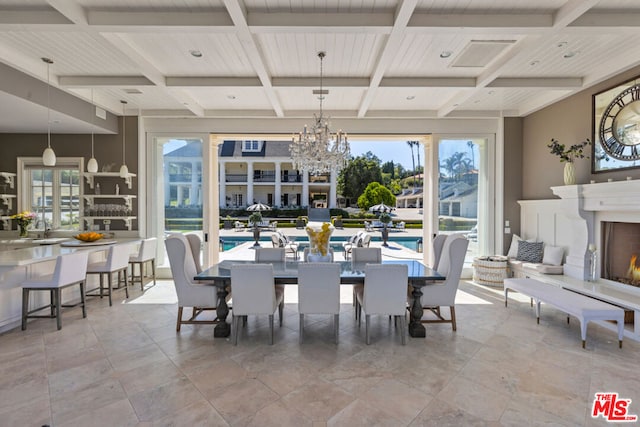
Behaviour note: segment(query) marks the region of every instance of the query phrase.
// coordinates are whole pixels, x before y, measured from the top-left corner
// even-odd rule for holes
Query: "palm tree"
[[[411,150],[412,158],[412,163],[414,179],[414,190],[416,186],[415,169],[415,163],[414,152],[413,148],[415,144],[418,144],[416,142],[412,141],[407,141],[407,143]]]
[[[475,164],[474,149],[474,145],[473,141],[467,141],[467,146],[470,148],[472,160],[472,168],[475,168]]]

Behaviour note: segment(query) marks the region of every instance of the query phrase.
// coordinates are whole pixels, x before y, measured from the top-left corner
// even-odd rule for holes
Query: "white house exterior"
[[[337,194],[336,193],[337,173],[318,175],[305,174],[293,168],[288,141],[268,141],[246,140],[244,141],[224,141],[219,148],[219,203],[221,208],[243,208],[258,202],[274,207],[336,207]],[[194,142],[164,155],[165,200],[176,206],[197,205],[202,203],[200,175],[202,170],[202,145]]]

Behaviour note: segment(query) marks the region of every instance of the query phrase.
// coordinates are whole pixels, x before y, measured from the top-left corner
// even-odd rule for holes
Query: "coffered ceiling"
[[[46,67],[40,57],[52,57],[51,80],[54,86],[83,100],[90,101],[92,88],[96,104],[114,114],[122,114],[120,99],[128,101],[127,113],[158,117],[308,117],[319,108],[318,97],[311,92],[319,87],[319,50],[327,53],[324,63],[325,108],[334,117],[416,117],[421,118],[523,116],[640,63],[640,0],[324,0],[0,0],[0,62],[25,74],[46,82]],[[9,129],[0,117],[0,132]],[[8,92],[0,80],[0,91]]]

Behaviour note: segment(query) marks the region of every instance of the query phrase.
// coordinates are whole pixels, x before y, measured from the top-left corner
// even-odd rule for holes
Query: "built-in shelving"
[[[7,206],[8,210],[11,210],[13,206],[13,201],[17,196],[13,194],[0,194],[0,200],[3,204]]]
[[[113,221],[122,221],[130,232],[133,226],[133,221],[138,217],[132,215],[133,201],[138,196],[126,194],[85,194],[82,196],[85,204],[83,220],[87,230],[93,230],[96,225],[106,225]],[[137,175],[130,173],[124,178],[120,176],[119,172],[100,172],[96,173],[85,173],[84,176],[89,187],[93,189],[101,178],[110,178],[123,179],[130,190],[132,187],[132,179]],[[125,214],[126,215],[117,215],[118,211]],[[107,206],[101,210],[102,205]],[[111,205],[115,202],[118,206]],[[126,206],[126,210],[121,208]],[[116,213],[116,215],[110,215]]]
[[[86,229],[89,230],[93,229],[93,224],[94,226],[96,220],[101,221],[105,221],[119,220],[123,221],[128,230],[131,231],[132,229],[133,221],[138,218],[135,216],[84,216],[83,219],[86,223]]]
[[[130,190],[132,187],[132,178],[136,177],[136,174],[129,173],[124,179],[120,176],[119,172],[98,172],[96,173],[84,173],[85,180],[91,189],[95,188],[94,187],[95,178],[103,177],[106,178],[120,178],[124,180]]]
[[[16,194],[12,194],[6,193],[8,184],[9,189],[15,189],[15,183],[16,173],[6,172],[0,172],[0,208],[2,205],[6,206],[6,213],[4,210],[0,210],[0,214],[3,213],[10,214],[14,206],[14,201],[17,197]],[[0,215],[0,223],[2,224],[3,230],[11,230],[11,215]]]
[[[14,173],[4,172],[0,172],[0,177],[2,177],[6,183],[10,186],[11,190],[15,188],[15,182],[16,174]]]

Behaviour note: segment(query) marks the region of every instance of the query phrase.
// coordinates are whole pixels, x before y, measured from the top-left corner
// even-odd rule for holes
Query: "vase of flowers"
[[[564,169],[564,181],[565,185],[574,185],[576,182],[574,161],[578,158],[589,158],[585,153],[585,148],[592,143],[588,138],[584,141],[580,143],[572,145],[567,148],[564,144],[559,143],[556,139],[552,138],[551,143],[546,146],[551,149],[551,153],[559,157],[561,162],[566,162]]]
[[[18,225],[19,235],[20,238],[25,238],[28,234],[28,228],[33,221],[36,217],[36,213],[31,212],[27,211],[24,211],[11,216],[11,219],[15,219]]]
[[[329,240],[334,228],[330,223],[325,222],[320,225],[322,226],[308,224],[305,229],[309,238],[310,245],[308,259],[309,261],[322,262],[331,262],[331,256],[329,250]]]

